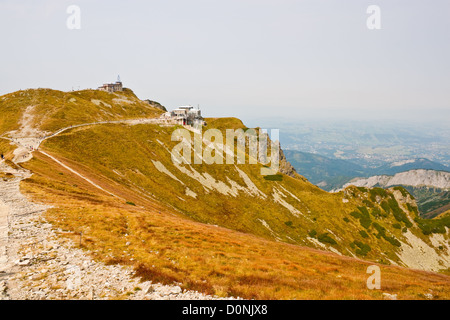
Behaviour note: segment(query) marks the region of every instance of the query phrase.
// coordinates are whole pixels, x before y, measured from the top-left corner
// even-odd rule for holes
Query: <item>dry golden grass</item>
[[[16,147],[10,144],[10,141],[5,139],[0,138],[0,154],[3,154],[4,158],[10,160],[13,158],[13,152]]]
[[[397,267],[382,266],[382,290],[369,290],[366,286],[367,277],[366,270],[372,263],[294,245],[272,241],[256,236],[193,221],[157,202],[130,191],[109,179],[95,175],[89,175],[88,171],[83,173],[107,190],[137,204],[131,205],[108,195],[36,152],[35,158],[24,166],[36,173],[22,184],[22,190],[36,200],[52,204],[56,207],[47,211],[47,218],[55,227],[74,232],[83,232],[83,247],[89,250],[95,258],[111,263],[119,263],[133,266],[144,279],[165,283],[180,282],[183,288],[224,296],[236,296],[259,299],[381,299],[383,292],[398,294],[398,299],[422,299],[431,289],[435,298],[450,299],[450,277],[438,274],[411,270]],[[76,242],[79,237],[73,236]]]
[[[158,117],[163,111],[159,109],[152,107],[147,103],[138,99],[130,89],[126,89],[122,92],[110,93],[97,90],[85,90],[69,92],[65,92],[49,89],[30,89],[13,92],[0,97],[0,136],[12,130],[16,130],[20,128],[20,122],[24,113],[29,106],[33,106],[32,116],[33,116],[32,124],[41,130],[53,132],[59,129],[73,125],[101,121],[125,119]]]
[[[121,190],[127,189],[128,196],[122,197],[139,205],[139,201],[132,197],[140,196],[149,199],[155,199],[197,221],[220,226],[270,239],[279,239],[284,242],[315,247],[307,238],[313,231],[317,233],[316,238],[324,240],[323,235],[328,233],[335,241],[324,244],[346,255],[354,254],[364,259],[386,264],[390,264],[389,260],[400,263],[397,246],[380,236],[373,225],[363,226],[359,218],[354,217],[351,213],[371,204],[369,223],[375,222],[387,230],[387,234],[398,240],[406,241],[402,230],[392,226],[398,222],[392,213],[378,216],[374,213],[376,208],[381,213],[380,204],[370,201],[370,195],[368,191],[363,192],[355,188],[347,198],[349,202],[343,203],[344,193],[329,193],[306,181],[282,175],[280,181],[268,181],[260,173],[261,165],[241,164],[237,166],[229,164],[218,165],[194,164],[185,168],[193,168],[197,172],[228,185],[229,178],[240,186],[247,186],[236,168],[242,171],[267,198],[262,199],[246,192],[239,192],[235,196],[222,194],[216,190],[209,192],[202,183],[179,170],[172,161],[170,151],[178,142],[171,140],[171,134],[175,128],[146,124],[132,126],[115,124],[108,124],[70,130],[58,136],[45,141],[41,148],[75,169],[81,172]],[[206,128],[239,128],[243,126],[242,122],[235,118],[207,119],[208,124]],[[296,215],[285,206],[274,200],[273,192],[280,189],[285,195],[284,201],[302,212]],[[172,179],[165,173],[158,170],[151,160],[161,162],[169,172],[174,174],[179,180]],[[426,242],[431,242],[416,225],[408,229]],[[367,246],[371,250],[361,251],[354,242]],[[194,197],[186,196],[186,186],[198,196]],[[115,194],[121,191],[109,190]],[[386,198],[390,194],[386,190]]]
[[[69,130],[44,142],[42,148],[108,191],[101,191],[38,152],[34,153],[35,158],[24,165],[35,174],[22,183],[23,190],[39,201],[53,204],[54,208],[48,211],[47,218],[57,227],[69,231],[66,236],[78,241],[77,233],[83,232],[83,246],[97,258],[110,263],[131,264],[143,278],[166,283],[180,282],[184,288],[193,289],[207,293],[265,299],[378,299],[382,292],[399,293],[399,298],[410,299],[422,298],[431,289],[436,298],[449,298],[449,278],[443,275],[382,266],[382,291],[371,291],[366,288],[366,268],[371,263],[293,245],[303,243],[313,229],[320,234],[331,231],[343,239],[332,245],[337,251],[358,253],[350,245],[357,239],[371,245],[372,249],[365,258],[377,261],[382,254],[396,262],[395,246],[375,234],[372,226],[364,240],[360,234],[362,223],[349,214],[363,204],[363,199],[368,194],[357,193],[345,205],[342,200],[343,194],[330,194],[303,180],[282,176],[282,181],[269,181],[261,177],[258,165],[242,165],[240,168],[264,194],[271,195],[275,188],[282,188],[294,196],[286,196],[286,202],[297,206],[304,214],[297,216],[268,197],[267,201],[244,193],[234,197],[215,192],[206,192],[202,185],[194,179],[182,176],[183,185],[158,170],[151,160],[160,161],[171,171],[183,176],[175,168],[168,152],[176,143],[169,138],[173,129],[149,125],[132,126],[111,124]],[[0,102],[0,135],[19,128],[22,114],[32,104],[33,124],[45,131],[53,131],[70,125],[99,121],[158,116],[162,112],[139,100],[130,90],[112,94],[95,90],[64,92],[47,89],[19,91],[3,96]],[[229,165],[213,166],[193,165],[195,169],[222,182],[229,178],[244,187],[245,183],[234,167]],[[207,128],[229,129],[244,128],[243,122],[235,118],[209,118]],[[401,231],[391,227],[395,220],[392,215],[376,220],[398,239],[402,237]],[[6,140],[0,139],[0,151],[6,152],[9,166],[13,150]],[[186,187],[196,193],[198,198],[186,196]],[[290,244],[271,241],[276,237]],[[265,227],[260,219],[264,220],[271,229]],[[118,195],[120,199],[112,197],[108,192]],[[421,233],[416,226],[411,232]]]

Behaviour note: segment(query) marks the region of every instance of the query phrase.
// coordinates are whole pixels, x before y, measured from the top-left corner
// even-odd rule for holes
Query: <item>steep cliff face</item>
[[[279,170],[281,173],[294,178],[300,179],[304,181],[307,181],[307,179],[296,172],[295,168],[292,165],[286,158],[284,153],[282,149],[280,147],[280,154],[279,158],[280,168]]]

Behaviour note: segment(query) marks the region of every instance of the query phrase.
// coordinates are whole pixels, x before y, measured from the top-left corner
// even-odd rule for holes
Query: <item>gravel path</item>
[[[118,265],[107,265],[93,260],[88,253],[66,238],[59,236],[65,231],[53,229],[42,215],[50,206],[31,202],[20,192],[20,182],[33,174],[25,169],[14,169],[6,165],[4,161],[0,161],[0,172],[9,173],[13,176],[6,178],[0,178],[0,300],[18,300],[29,299],[33,300],[52,299],[116,299],[120,298],[157,300],[158,299],[207,300],[220,298],[193,291],[183,291],[178,284],[164,285],[148,281],[143,282],[135,276],[132,268]],[[14,161],[18,163],[27,161],[32,158],[31,152],[37,150],[42,140],[49,137],[42,138],[15,137],[8,139],[18,146]],[[125,121],[110,121],[133,124],[156,122],[157,118]],[[54,136],[70,128],[65,128],[50,136]]]

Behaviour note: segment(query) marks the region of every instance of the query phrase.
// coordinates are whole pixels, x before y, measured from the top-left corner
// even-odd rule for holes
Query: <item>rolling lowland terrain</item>
[[[415,198],[421,217],[432,218],[450,209],[450,175],[449,168],[441,164],[425,159],[415,159],[403,161],[399,161],[374,168],[366,168],[346,160],[329,158],[316,154],[291,150],[286,150],[285,154],[288,161],[311,182],[327,191],[333,192],[344,188],[350,185],[361,187],[380,187],[384,188],[396,186],[401,186],[407,189]]]
[[[94,260],[110,266],[125,266],[131,268],[138,279],[164,284],[178,284],[181,288],[215,296],[266,299],[381,299],[387,295],[396,295],[399,299],[450,298],[450,254],[449,237],[450,215],[445,213],[434,219],[420,219],[414,198],[402,187],[380,188],[349,187],[339,193],[329,193],[315,186],[293,170],[281,153],[281,172],[271,176],[260,175],[261,164],[177,164],[171,160],[171,150],[180,142],[171,140],[172,132],[181,126],[161,124],[158,120],[162,110],[140,100],[128,88],[123,92],[110,93],[93,90],[66,92],[47,89],[31,89],[0,96],[0,150],[5,158],[1,164],[3,186],[20,180],[20,193],[39,207],[40,216],[58,235],[63,247],[68,243],[82,250]],[[3,264],[10,269],[1,278],[7,296],[19,279],[13,275],[39,261],[19,259],[15,266],[11,266],[11,258],[20,254],[12,251],[10,244],[16,238],[5,235],[3,239]],[[19,216],[14,216],[15,204],[0,189],[0,211],[9,212],[7,219],[0,219],[3,230],[27,230],[12,224]],[[246,128],[240,120],[233,118],[208,118],[204,130],[212,128],[222,130]],[[368,290],[366,268],[374,263],[381,267],[381,290]],[[31,276],[27,285],[34,286],[51,281],[54,271],[47,269],[37,277]],[[134,293],[127,293],[109,298],[126,298]],[[29,244],[24,242],[20,250],[28,250]],[[215,140],[218,150],[225,147]],[[65,289],[55,286],[55,291]]]
[[[385,175],[395,175],[402,172],[421,169],[437,171],[444,171],[449,172],[450,170],[447,166],[422,158],[403,161],[397,161],[372,168],[359,165],[351,161],[326,157],[322,155],[294,150],[286,150],[285,155],[289,162],[310,181],[327,191],[340,188],[345,184],[356,178],[367,178],[372,176]]]

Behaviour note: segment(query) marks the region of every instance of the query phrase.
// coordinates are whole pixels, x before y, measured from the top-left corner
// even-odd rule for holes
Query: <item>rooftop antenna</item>
[[[118,75],[117,80],[117,82],[121,82],[120,75]]]

